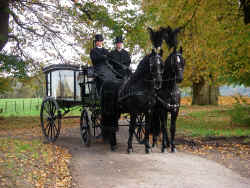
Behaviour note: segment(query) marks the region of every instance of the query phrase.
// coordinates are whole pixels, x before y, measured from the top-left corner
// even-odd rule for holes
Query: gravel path
[[[200,157],[179,152],[173,154],[171,153],[160,153],[160,148],[154,148],[150,154],[145,154],[144,150],[144,146],[134,143],[134,152],[131,154],[126,154],[128,131],[127,127],[121,127],[117,137],[118,139],[118,150],[111,153],[109,145],[101,142],[93,143],[90,148],[87,148],[81,144],[80,137],[79,128],[72,128],[65,130],[60,136],[56,143],[58,145],[67,147],[72,155],[71,170],[73,178],[74,188],[131,188],[197,188],[209,188],[213,187],[224,188],[250,188],[250,180],[242,177],[234,172],[215,162]]]

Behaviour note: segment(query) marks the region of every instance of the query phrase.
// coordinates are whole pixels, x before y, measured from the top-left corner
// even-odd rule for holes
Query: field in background
[[[38,98],[19,98],[17,99],[0,99],[0,116],[8,117],[9,116],[19,116],[17,117],[24,116],[40,116],[41,105],[43,100],[44,99]],[[69,115],[80,115],[80,108],[81,107],[77,106],[69,113],[67,114]]]
[[[38,116],[40,113],[40,111],[42,100],[41,98],[20,98],[16,99],[0,99],[0,116]]]
[[[38,116],[40,115],[40,111],[42,100],[41,98],[30,98],[24,99],[26,98],[21,98],[19,99],[0,99],[0,116]],[[219,99],[219,105],[230,105],[238,103],[241,103],[250,104],[250,97],[234,96],[220,96]],[[181,106],[190,106],[192,101],[192,97],[182,97],[181,102]],[[80,114],[79,110],[77,110],[71,113],[72,114]]]
[[[250,104],[250,97],[244,96],[219,96],[219,105],[232,105],[238,103]],[[182,97],[181,101],[181,105],[191,105],[192,101],[192,97]]]

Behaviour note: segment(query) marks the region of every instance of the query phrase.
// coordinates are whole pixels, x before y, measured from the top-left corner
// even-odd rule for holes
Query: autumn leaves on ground
[[[250,115],[249,98],[246,98],[242,105],[230,105],[235,102],[240,102],[232,98],[220,98],[220,104],[224,104],[217,106],[189,106],[191,98],[183,98],[182,105],[177,123],[177,135],[176,139],[177,149],[181,152],[185,152],[214,160],[223,165],[235,171],[241,175],[250,178],[250,121],[249,119]],[[40,187],[72,187],[72,178],[70,174],[69,165],[71,156],[67,149],[56,146],[56,144],[46,144],[42,135],[40,127],[39,117],[0,117],[0,187],[23,187],[27,188]],[[79,128],[79,119],[68,119],[63,121],[62,128],[71,127]]]

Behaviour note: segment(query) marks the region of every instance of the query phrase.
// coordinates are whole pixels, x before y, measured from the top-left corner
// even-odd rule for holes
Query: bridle
[[[148,81],[153,82],[154,88],[156,90],[157,90],[161,89],[162,85],[162,75],[164,71],[164,67],[163,62],[161,58],[160,53],[161,48],[160,47],[156,49],[155,47],[153,50],[153,57],[150,57],[149,62],[149,66],[150,72],[152,76],[152,80],[145,80]],[[154,68],[156,68],[156,72],[154,72]]]

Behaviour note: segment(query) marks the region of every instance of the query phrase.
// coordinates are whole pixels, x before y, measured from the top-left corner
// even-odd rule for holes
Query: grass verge
[[[224,108],[226,107],[212,106],[199,107],[186,107],[181,109],[182,115],[179,116],[177,122],[177,132],[193,137],[203,137],[201,138],[208,137],[242,137],[242,136],[246,137],[250,136],[250,127],[247,121],[239,121],[240,117],[246,117],[242,115],[246,113],[244,110],[239,111],[238,107],[237,109],[230,107]],[[237,113],[238,122],[234,121],[232,114]]]

